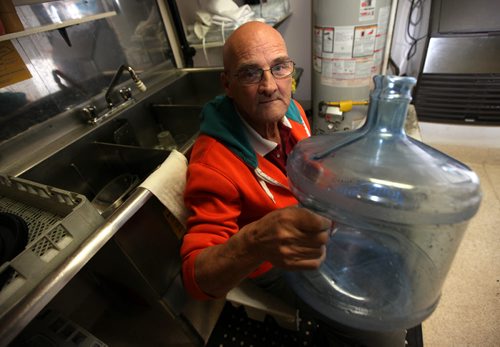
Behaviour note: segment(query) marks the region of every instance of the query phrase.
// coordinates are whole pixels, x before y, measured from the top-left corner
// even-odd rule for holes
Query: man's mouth
[[[260,100],[259,103],[262,104],[266,104],[276,101],[280,100],[278,99],[273,99],[269,100]]]

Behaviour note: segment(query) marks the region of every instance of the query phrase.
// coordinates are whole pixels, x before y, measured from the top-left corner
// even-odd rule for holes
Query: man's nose
[[[275,79],[270,70],[264,70],[263,73],[261,80],[259,83],[259,93],[271,95],[272,94],[277,90],[277,84]]]

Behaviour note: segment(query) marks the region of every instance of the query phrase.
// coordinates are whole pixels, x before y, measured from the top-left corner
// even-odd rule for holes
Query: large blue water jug
[[[381,331],[409,328],[419,324],[432,313],[438,303],[442,287],[469,221],[478,210],[481,198],[479,179],[471,169],[462,163],[406,135],[404,131],[404,123],[415,79],[410,77],[374,76],[375,88],[371,94],[367,119],[363,127],[353,131],[314,136],[298,143],[288,160],[287,169],[291,188],[302,205],[336,221],[336,227],[327,245],[327,256],[319,270],[291,272],[287,273],[287,281],[301,299],[325,318],[356,328]]]

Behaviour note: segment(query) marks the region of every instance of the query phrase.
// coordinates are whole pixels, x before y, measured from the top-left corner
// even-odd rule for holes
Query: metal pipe
[[[388,26],[388,30],[387,34],[386,43],[384,51],[384,56],[382,64],[381,73],[382,75],[386,75],[388,64],[390,58],[390,54],[391,48],[394,29],[395,24],[395,20],[398,4],[398,0],[392,0],[392,1]]]

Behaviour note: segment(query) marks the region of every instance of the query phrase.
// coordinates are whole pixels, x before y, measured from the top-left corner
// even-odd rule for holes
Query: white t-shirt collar
[[[262,156],[266,155],[277,147],[278,145],[276,142],[263,138],[257,131],[248,124],[242,116],[238,113],[243,124],[244,124],[244,128],[250,143],[253,148],[255,152]],[[293,127],[287,117],[283,116],[281,120],[282,124],[289,128]]]

